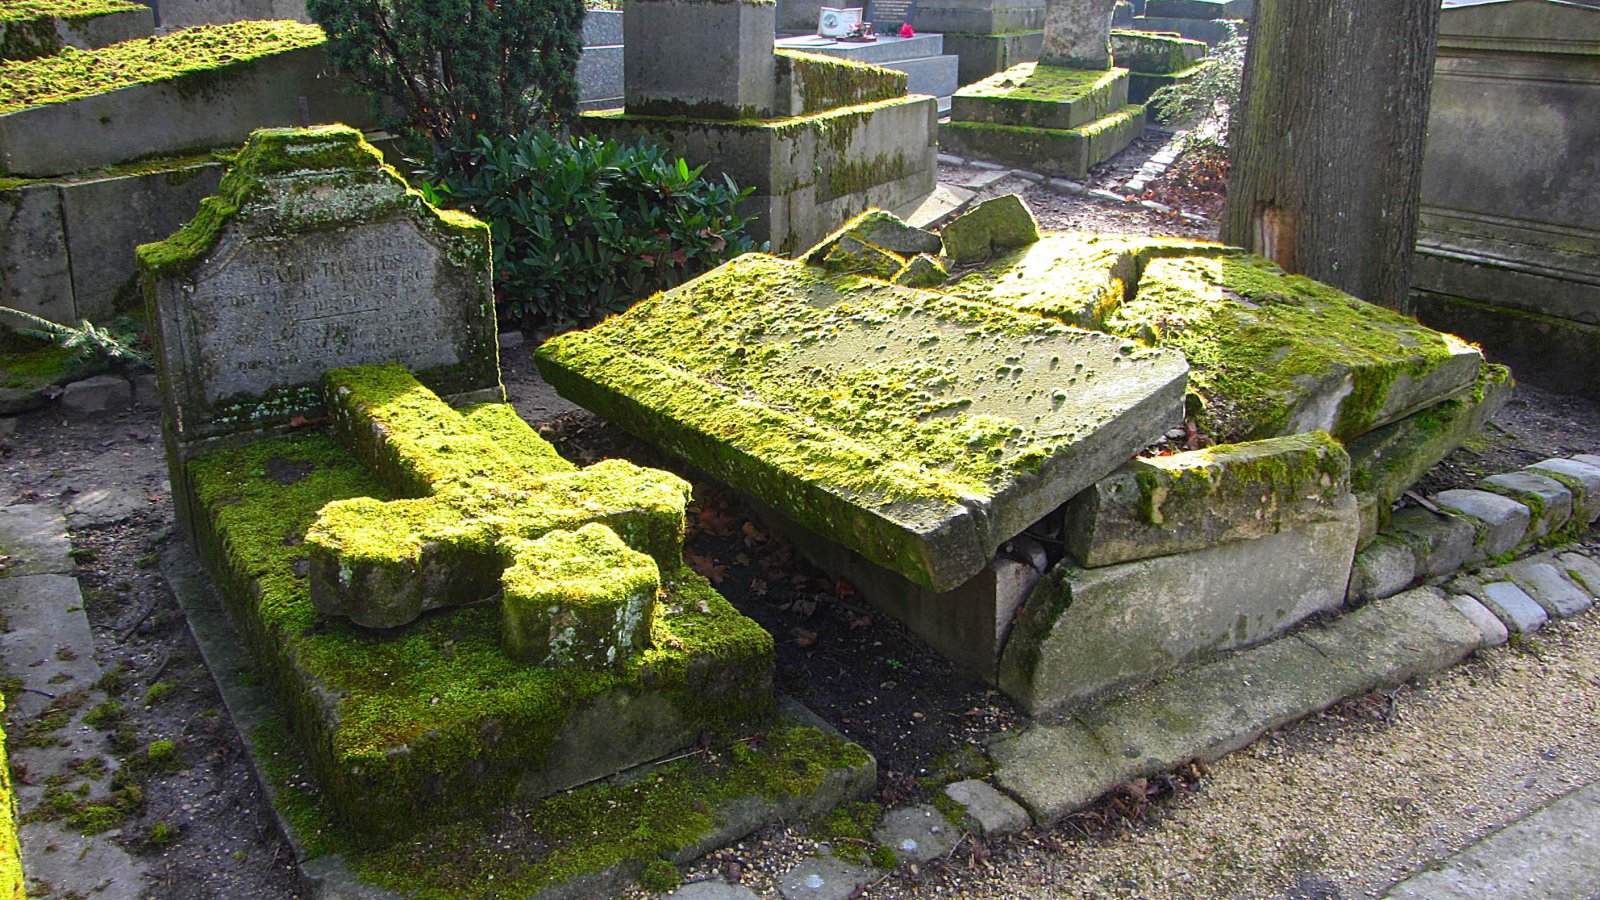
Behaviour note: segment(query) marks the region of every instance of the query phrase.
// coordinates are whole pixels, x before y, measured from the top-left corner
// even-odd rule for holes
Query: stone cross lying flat
[[[397,364],[333,370],[325,378],[335,427],[345,444],[374,470],[396,500],[357,498],[327,504],[308,533],[312,600],[321,614],[346,616],[364,627],[405,625],[427,610],[479,601],[502,589],[506,650],[517,659],[540,665],[607,666],[621,661],[648,642],[661,571],[680,567],[688,484],[671,474],[612,459],[578,470],[518,420],[520,434],[497,436],[451,408]]]

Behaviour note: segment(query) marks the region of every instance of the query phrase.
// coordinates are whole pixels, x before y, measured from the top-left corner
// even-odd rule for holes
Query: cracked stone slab
[[[873,881],[876,876],[874,870],[851,864],[831,855],[809,857],[778,879],[778,891],[785,900],[845,900],[855,895],[859,887]]]
[[[985,837],[1004,836],[1026,829],[1031,823],[1027,811],[1014,801],[984,781],[969,779],[947,785],[944,790],[945,795],[962,806],[965,812],[964,827]]]
[[[136,486],[118,485],[107,487],[96,487],[74,496],[67,505],[67,518],[76,527],[96,527],[114,524],[153,508],[148,491]]]
[[[922,804],[893,810],[886,814],[874,830],[873,835],[877,841],[893,850],[900,861],[919,863],[945,855],[954,849],[960,838],[959,834],[933,805]]]
[[[1477,649],[1484,640],[1477,627],[1454,609],[1435,588],[1418,588],[1368,605],[1327,624],[1207,664],[1059,724],[1035,725],[990,744],[997,784],[1020,801],[1040,825],[1085,806],[1119,783],[1173,769],[1192,759],[1212,760],[1247,745],[1267,731],[1328,707],[1341,699],[1449,667]]]
[[[47,504],[16,504],[0,508],[0,553],[11,557],[4,572],[9,576],[70,573],[73,568],[65,518],[57,508]]]
[[[987,566],[996,548],[1134,455],[1181,418],[1188,366],[1180,355],[983,303],[853,276],[834,276],[796,261],[749,253],[589,329],[559,336],[536,351],[540,372],[558,391],[815,531],[922,585],[942,591],[955,588]]]

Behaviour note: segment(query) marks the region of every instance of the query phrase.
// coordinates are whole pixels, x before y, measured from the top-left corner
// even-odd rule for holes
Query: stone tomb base
[[[786,118],[727,121],[629,115],[617,110],[583,115],[575,128],[606,140],[636,141],[644,138],[666,146],[695,165],[707,164],[710,177],[726,173],[741,187],[755,187],[755,193],[740,204],[739,213],[759,216],[750,227],[756,241],[770,240],[775,252],[787,254],[806,248],[853,215],[869,208],[898,209],[931,193],[937,184],[936,145],[938,101],[932,96],[906,96]]]
[[[1128,70],[1087,71],[1023,63],[960,90],[953,98],[951,121],[940,128],[940,145],[948,152],[1068,178],[1083,178],[1093,166],[1117,154],[1144,130],[1144,107],[1128,103]]]
[[[333,817],[359,844],[382,844],[518,798],[535,799],[665,755],[692,744],[701,734],[763,721],[771,713],[771,638],[688,568],[662,573],[663,598],[658,608],[655,647],[612,672],[537,667],[516,662],[501,650],[500,610],[493,604],[468,606],[392,629],[371,630],[319,616],[310,599],[307,529],[327,502],[352,497],[388,498],[377,478],[330,435],[312,432],[221,451],[187,464],[184,485],[201,553],[220,587],[225,607],[264,677],[275,689],[289,729],[308,752],[310,770]],[[526,433],[496,435],[497,441],[540,441],[519,418],[495,416]]]

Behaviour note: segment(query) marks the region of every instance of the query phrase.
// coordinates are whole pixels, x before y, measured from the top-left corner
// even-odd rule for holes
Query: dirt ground
[[[1354,897],[1381,886],[1430,854],[1446,851],[1569,785],[1600,778],[1600,627],[1593,612],[1516,649],[1491,652],[1427,685],[1354,701],[1269,737],[1194,779],[1151,782],[1052,828],[989,844],[966,840],[951,858],[916,869],[903,867],[866,892],[866,896],[1189,896]],[[183,766],[147,780],[142,808],[109,835],[153,864],[149,896],[163,898],[284,898],[300,896],[292,862],[244,760],[240,743],[154,560],[175,529],[155,410],[137,409],[88,421],[70,421],[50,408],[21,415],[0,443],[0,504],[49,500],[68,509],[81,582],[102,668],[121,674],[112,687],[139,744],[174,739]],[[687,549],[691,563],[777,640],[778,688],[795,696],[878,756],[880,800],[890,805],[925,798],[918,777],[961,769],[962,749],[1020,721],[1005,696],[958,671],[908,632],[805,562],[726,490],[684,471],[697,486]],[[1432,492],[1554,455],[1600,451],[1600,404],[1520,387],[1480,441],[1451,455],[1424,483]],[[520,410],[575,461],[622,455],[643,464],[679,468],[604,422],[553,397],[533,373],[526,345],[504,354],[505,381]],[[1046,227],[1205,236],[1203,227],[1136,207],[1062,195],[1018,183]],[[770,890],[774,874],[811,848],[802,825],[767,830],[696,865],[688,877],[734,873],[759,890]]]

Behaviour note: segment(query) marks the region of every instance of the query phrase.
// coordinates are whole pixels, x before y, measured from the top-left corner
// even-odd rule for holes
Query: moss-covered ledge
[[[789,113],[793,115],[809,115],[831,109],[893,99],[907,95],[908,76],[904,73],[881,67],[825,55],[792,50],[777,50],[777,74],[780,90],[787,83],[791,93]]]
[[[149,6],[122,0],[8,0],[0,9],[0,60],[29,60],[57,53],[65,46],[92,47],[148,35],[153,30],[154,18]],[[126,20],[120,26],[96,27],[112,19]]]
[[[31,60],[0,63],[0,116],[37,106],[63,103],[140,84],[153,83],[204,73],[208,78],[222,79],[232,70],[246,67],[256,59],[285,51],[320,45],[327,39],[321,27],[287,20],[279,21],[248,21],[200,27],[90,51],[65,48],[59,54]]]

